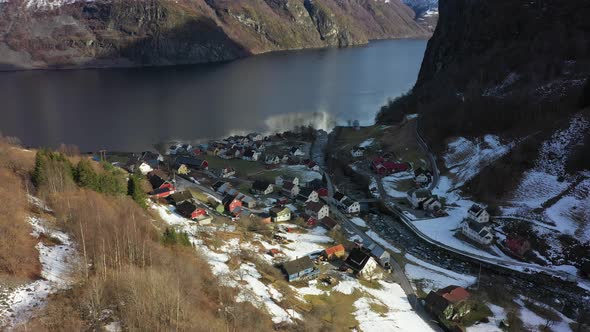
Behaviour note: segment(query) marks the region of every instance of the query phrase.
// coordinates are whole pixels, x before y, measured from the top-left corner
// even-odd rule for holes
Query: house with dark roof
[[[193,197],[191,192],[187,190],[179,192],[177,192],[169,196],[169,200],[171,204],[176,205],[178,205],[184,202],[192,199]]]
[[[462,303],[470,297],[470,293],[462,287],[452,285],[436,291],[432,291],[426,296],[425,303],[426,310],[436,317],[448,320],[452,318]]]
[[[324,218],[329,216],[329,207],[328,205],[323,203],[324,202],[314,202],[310,201],[305,204],[305,214],[309,215],[311,217],[315,218],[316,220],[320,220]]]
[[[285,274],[289,282],[306,278],[311,278],[316,276],[319,274],[319,270],[315,268],[313,262],[309,256],[305,256],[295,260],[283,263],[281,269]]]
[[[332,198],[335,204],[340,206],[341,204],[347,197],[346,195],[340,192],[336,191],[333,196]]]
[[[175,166],[178,168],[183,165],[191,169],[199,170],[200,169],[208,169],[208,162],[204,160],[185,156],[180,156],[175,159]]]
[[[156,189],[167,187],[171,186],[170,185],[168,181],[169,177],[168,174],[161,170],[157,169],[152,171],[148,174],[148,179],[153,188]]]
[[[218,181],[214,183],[211,187],[214,191],[218,191],[219,189],[220,188],[226,184],[227,182],[222,181]]]
[[[485,223],[489,222],[490,218],[490,216],[486,209],[477,204],[473,204],[468,211],[468,218],[473,221],[480,223]]]
[[[414,181],[421,187],[423,187],[429,184],[432,180],[432,176],[431,172],[421,167],[418,167],[414,172]]]
[[[482,245],[489,245],[494,241],[494,236],[491,229],[483,224],[467,219],[462,222],[461,227],[461,233],[471,240],[476,242]]]
[[[260,180],[256,180],[252,185],[251,191],[255,194],[264,195],[268,195],[272,193],[273,191],[273,186],[271,183],[264,181]]]
[[[410,203],[414,208],[418,208],[420,207],[422,202],[423,202],[432,196],[432,194],[430,190],[422,188],[418,189],[413,189],[407,192],[407,198]]]
[[[175,188],[171,185],[167,187],[158,188],[148,193],[148,197],[149,196],[157,198],[165,198],[175,193]]]
[[[314,190],[310,188],[306,187],[302,187],[304,188],[301,188],[297,198],[301,201],[306,202],[311,201],[315,202],[319,202],[319,197],[318,193]]]
[[[251,149],[247,149],[243,154],[242,157],[243,160],[252,161],[258,161],[260,157],[261,153],[255,150]]]
[[[289,208],[285,208],[275,207],[270,209],[270,215],[275,222],[282,222],[291,220],[291,211]]]
[[[315,190],[317,190],[324,187],[324,184],[322,180],[320,179],[313,179],[305,184],[305,187]]]
[[[353,248],[344,263],[348,268],[352,270],[354,274],[360,275],[364,275],[368,274],[372,272],[376,269],[378,264],[370,254],[370,253],[365,250],[361,248]]]
[[[292,198],[297,197],[297,196],[299,193],[300,189],[298,185],[292,182],[284,182],[282,189],[283,192]]]
[[[242,202],[234,197],[235,196],[227,195],[223,197],[222,203],[225,207],[225,211],[232,213],[239,207],[240,209],[242,206]]]
[[[344,209],[347,214],[356,214],[360,213],[360,203],[351,199],[352,198],[346,197],[341,203],[342,208]]]
[[[320,225],[329,231],[335,228],[339,227],[339,225],[333,218],[329,217],[325,217],[319,220]]]
[[[186,201],[176,207],[176,211],[185,218],[194,220],[200,218],[198,217],[206,216],[207,214],[206,210],[202,208],[199,208],[194,204],[188,201]]]

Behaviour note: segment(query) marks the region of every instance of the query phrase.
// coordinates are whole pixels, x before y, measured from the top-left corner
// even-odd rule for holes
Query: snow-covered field
[[[443,158],[445,165],[454,176],[457,188],[475,176],[486,166],[492,163],[510,151],[515,143],[504,143],[498,136],[492,135],[486,135],[481,138],[477,138],[472,140],[462,137],[457,138],[448,144],[447,151]]]
[[[58,239],[62,244],[46,245],[39,241],[36,247],[39,252],[39,256],[42,268],[41,273],[42,279],[37,280],[20,286],[14,289],[7,289],[0,286],[0,295],[3,299],[0,303],[0,330],[2,326],[9,328],[24,323],[35,315],[36,311],[45,305],[48,296],[60,290],[67,289],[73,282],[73,270],[77,265],[77,253],[72,242],[67,234],[50,228],[45,220],[34,217],[29,217],[29,221],[33,228],[32,236],[39,237],[42,232],[48,237]]]
[[[302,318],[301,314],[290,308],[284,308],[280,305],[283,295],[273,285],[262,282],[262,275],[252,263],[244,262],[236,269],[232,269],[228,264],[232,256],[236,256],[243,250],[248,250],[270,263],[273,259],[260,251],[260,246],[265,250],[278,249],[285,254],[288,259],[294,259],[323,249],[332,244],[333,240],[328,236],[323,228],[319,227],[298,233],[296,224],[280,224],[285,228],[290,228],[294,231],[280,234],[292,242],[286,245],[270,244],[256,234],[253,242],[241,242],[237,237],[226,241],[223,246],[214,249],[207,246],[196,236],[196,230],[190,225],[194,223],[175,214],[173,208],[152,204],[151,208],[156,210],[167,223],[190,233],[192,242],[207,260],[213,271],[225,285],[241,289],[236,301],[247,301],[260,308],[266,308],[275,323],[290,323]],[[335,293],[352,294],[356,289],[364,295],[354,302],[354,314],[362,331],[431,331],[430,327],[413,311],[400,285],[380,282],[379,289],[364,286],[356,279],[342,275],[343,280],[331,290],[319,289],[317,280],[311,280],[306,287],[291,287],[302,301],[305,295],[317,295]],[[397,248],[390,245],[376,235],[371,233],[370,236],[393,251],[400,252]],[[372,302],[388,309],[386,313],[375,313],[371,307]]]
[[[311,170],[307,166],[303,165],[289,165],[282,168],[290,174],[299,177],[300,184],[311,181],[317,179],[322,179],[321,173]]]
[[[351,220],[354,224],[360,227],[367,227],[367,226],[366,222],[362,219],[358,217],[355,217],[351,218]]]
[[[441,289],[450,285],[455,285],[467,288],[476,282],[476,277],[459,273],[442,268],[421,260],[414,256],[406,253],[405,258],[412,263],[407,263],[404,268],[408,278],[415,282],[419,281],[423,291],[427,293],[432,290],[436,290]]]
[[[414,177],[413,172],[401,172],[399,173],[393,174],[382,179],[383,186],[387,196],[394,198],[403,198],[407,197],[406,192],[412,187],[407,185],[408,181],[413,181]]]
[[[538,226],[549,228],[564,234],[574,235],[582,240],[590,240],[589,208],[590,204],[590,173],[586,171],[575,175],[566,174],[565,167],[569,154],[573,148],[582,143],[586,132],[590,129],[590,121],[579,114],[572,118],[568,127],[555,133],[552,137],[543,143],[533,169],[527,171],[508,203],[502,210],[504,215],[516,216],[543,221]]]

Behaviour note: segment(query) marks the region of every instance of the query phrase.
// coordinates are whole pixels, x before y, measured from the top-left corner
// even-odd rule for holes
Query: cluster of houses
[[[414,188],[407,192],[407,199],[408,201],[414,209],[421,209],[430,213],[435,216],[439,216],[444,215],[443,205],[438,196],[437,195],[433,195],[431,191],[425,188]]]
[[[494,239],[494,235],[490,225],[490,216],[486,209],[477,204],[473,204],[468,211],[468,216],[461,224],[461,233],[469,239],[481,245],[490,245]]]
[[[344,246],[340,244],[326,249],[319,254],[320,260],[326,260],[330,261],[337,260],[341,260],[340,270],[348,272],[358,277],[372,279],[378,267],[380,266],[386,269],[390,269],[390,257],[389,253],[375,243],[359,243],[346,254],[346,250]],[[283,263],[281,268],[289,282],[294,281],[314,278],[319,275],[319,271],[310,254],[297,259]]]
[[[205,208],[199,206],[197,202],[190,191],[186,190],[186,191],[177,192],[169,196],[168,201],[176,207],[176,212],[182,216],[188,219],[195,221],[202,226],[211,224],[212,220]]]
[[[169,175],[161,169],[151,170],[148,174],[148,179],[153,189],[148,195],[155,198],[165,198],[175,193],[176,189],[173,183],[169,179]]]
[[[196,156],[205,155],[217,156],[223,159],[240,159],[252,161],[258,161],[265,149],[264,141],[267,139],[258,133],[252,133],[245,136],[232,136],[222,140],[209,142],[209,144],[201,145],[197,147],[193,147],[188,144],[179,145],[179,144],[171,146],[167,152],[171,155],[187,154]]]
[[[216,210],[221,213],[226,212],[235,217],[237,217],[251,214],[249,210],[255,208],[258,203],[256,199],[251,196],[241,193],[238,189],[233,188],[232,184],[228,182],[218,181],[212,185],[212,189],[214,190],[223,197],[221,205]]]
[[[449,325],[454,325],[453,322],[459,322],[461,318],[470,313],[472,308],[472,303],[470,303],[471,293],[462,287],[454,285],[452,285],[436,291],[431,291],[425,299],[425,307],[428,312],[435,317],[449,330],[451,330]]]
[[[134,173],[138,172],[142,174],[142,175],[146,175],[155,169],[159,169],[164,160],[163,156],[157,153],[146,151],[137,155],[133,155],[129,157],[127,162],[122,164],[117,162],[113,163],[114,166],[118,166],[126,170],[130,173]]]

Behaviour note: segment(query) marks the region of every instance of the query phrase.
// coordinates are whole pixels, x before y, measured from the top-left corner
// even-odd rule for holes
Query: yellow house
[[[178,169],[177,172],[178,174],[185,175],[189,174],[190,170],[189,169],[186,165],[182,164]]]

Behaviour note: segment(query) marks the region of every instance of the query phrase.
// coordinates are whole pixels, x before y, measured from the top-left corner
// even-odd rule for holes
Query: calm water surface
[[[371,124],[378,109],[388,98],[395,97],[409,90],[415,82],[427,42],[419,40],[376,41],[365,47],[343,49],[328,49],[268,54],[222,64],[174,67],[61,71],[36,71],[0,73],[0,131],[3,135],[19,137],[27,146],[55,146],[61,143],[77,144],[83,150],[108,149],[134,151],[145,149],[160,141],[174,139],[195,140],[226,135],[240,132],[286,130],[296,125],[309,124],[328,129],[335,124],[357,119],[363,124]]]

